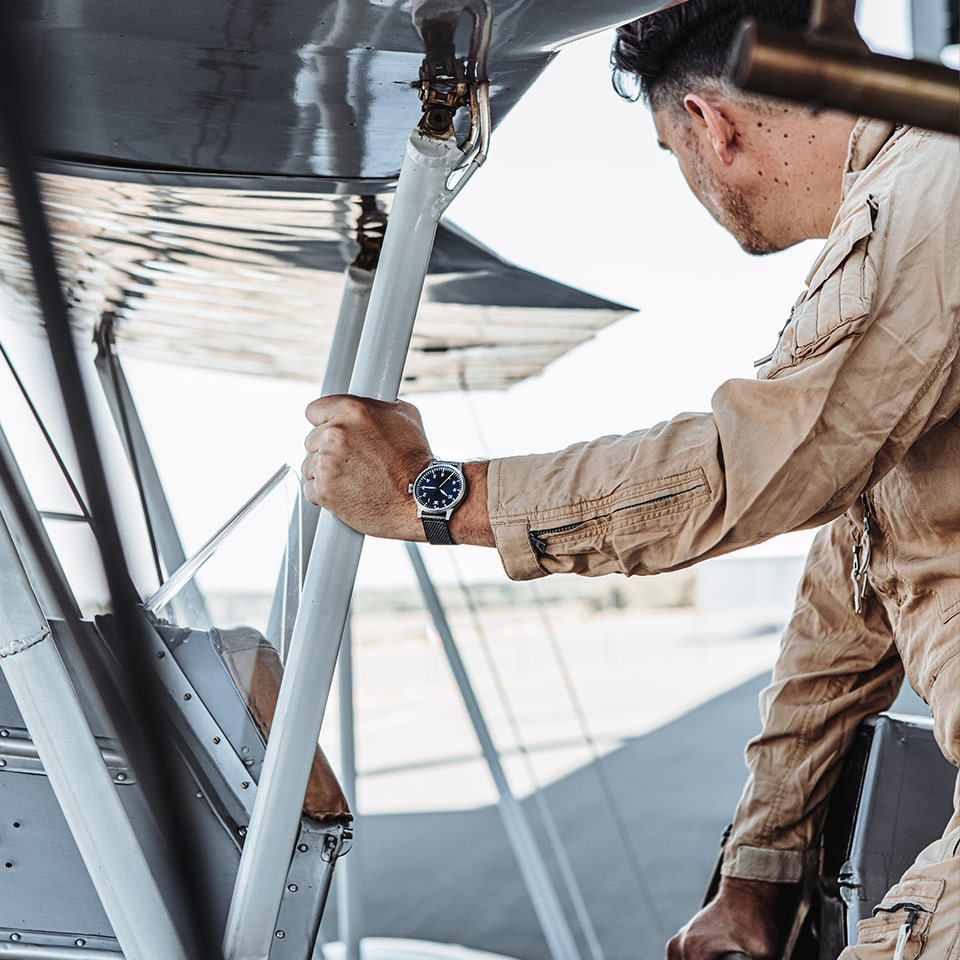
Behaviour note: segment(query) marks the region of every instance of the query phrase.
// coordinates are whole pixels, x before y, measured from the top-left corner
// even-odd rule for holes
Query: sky
[[[441,458],[464,459],[550,451],[580,440],[644,428],[685,410],[708,410],[713,390],[730,377],[754,377],[753,360],[770,352],[820,244],[812,240],[771,257],[751,258],[710,218],[687,189],[670,154],[659,150],[649,113],[642,104],[622,102],[611,88],[608,61],[611,33],[576,41],[560,54],[493,135],[489,160],[449,209],[447,217],[515,264],[639,309],[548,367],[543,374],[505,391],[410,396],[419,406],[435,453]],[[244,377],[130,359],[125,365],[188,550],[197,548],[282,462],[300,466],[307,427],[302,410],[318,392],[321,370],[314,385]],[[874,50],[909,55],[904,0],[862,0],[858,18]],[[405,584],[409,579],[402,551],[394,544],[367,542],[359,586]],[[503,577],[494,551],[461,547],[456,558],[469,577],[484,580]],[[234,568],[234,582],[246,589],[266,588],[270,577],[253,561]],[[761,553],[803,552],[810,538],[805,532],[760,546]],[[442,581],[450,578],[449,564],[431,555],[433,573]]]

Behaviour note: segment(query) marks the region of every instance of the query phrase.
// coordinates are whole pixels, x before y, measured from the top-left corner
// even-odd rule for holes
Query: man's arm
[[[918,194],[914,188],[899,208],[895,178],[885,175],[878,197],[863,178],[847,200],[762,380],[730,380],[716,391],[710,412],[684,414],[648,430],[576,444],[560,452],[490,461],[485,504],[480,479],[453,523],[461,542],[489,544],[491,531],[509,577],[525,580],[556,572],[649,574],[675,569],[770,538],[779,533],[829,522],[895,465],[918,437],[955,413],[960,403],[960,288],[956,268],[960,222],[950,214],[960,193],[955,148],[912,138],[877,162],[902,167],[901,176],[916,178],[937,170],[937,189]],[[406,405],[334,398],[310,407],[315,429],[308,441],[307,494],[364,532],[393,537],[422,538],[406,488],[430,453],[424,436],[390,429],[394,416],[405,417]],[[392,470],[383,489],[377,484],[385,460]],[[324,445],[324,432],[331,429],[341,442]],[[356,490],[365,490],[367,506],[357,502]]]
[[[426,539],[408,486],[433,458],[418,409],[403,400],[391,403],[336,394],[310,402],[305,415],[314,426],[304,442],[309,456],[303,461],[304,495],[313,503],[333,511],[343,522],[368,535],[417,541]],[[463,464],[469,494],[449,523],[454,542],[493,547],[495,543],[487,510],[487,461],[479,461]]]
[[[750,772],[724,852],[719,895],[672,940],[667,953],[669,960],[709,960],[735,948],[761,960],[773,955],[776,937],[772,920],[778,892],[785,885],[801,880],[817,868],[819,838],[828,798],[861,719],[891,706],[902,682],[903,670],[883,608],[873,593],[867,595],[862,617],[853,611],[848,577],[849,523],[841,517],[820,531],[813,545],[799,587],[794,613],[784,635],[771,685],[761,694],[762,731],[747,747],[746,758]]]

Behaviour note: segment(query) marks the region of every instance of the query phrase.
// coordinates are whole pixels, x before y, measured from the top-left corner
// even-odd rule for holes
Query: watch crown
[[[414,484],[409,482],[408,487],[408,493],[413,493],[414,489]]]

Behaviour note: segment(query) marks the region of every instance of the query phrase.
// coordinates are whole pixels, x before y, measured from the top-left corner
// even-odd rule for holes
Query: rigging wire
[[[163,586],[165,578],[139,461],[117,367],[118,359],[113,349],[113,332],[114,318],[112,314],[103,318],[97,338],[98,347],[102,354],[109,375],[122,429],[124,442],[137,489],[159,586]]]
[[[603,757],[589,723],[580,693],[549,616],[546,601],[536,583],[530,585],[549,645],[562,680],[583,740],[591,759],[591,764],[635,887],[659,936],[666,940],[670,935],[652,892],[638,850],[603,762]],[[490,448],[470,390],[462,383],[464,397],[473,426],[485,456]]]
[[[0,352],[12,376],[64,478],[86,522],[90,523],[91,515],[77,486],[41,416],[33,401],[8,352],[0,341]]]
[[[496,688],[501,705],[510,727],[513,738],[532,786],[535,800],[549,843],[557,862],[564,884],[593,960],[605,960],[604,954],[561,835],[557,822],[546,799],[543,785],[538,775],[500,671],[497,665],[471,591],[462,576],[455,558],[451,557],[454,572],[468,608],[477,638]]]

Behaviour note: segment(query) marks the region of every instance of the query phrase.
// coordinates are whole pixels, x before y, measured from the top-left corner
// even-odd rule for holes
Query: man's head
[[[771,253],[813,236],[826,236],[839,203],[842,166],[854,117],[829,112],[813,115],[807,108],[737,90],[725,79],[726,61],[739,24],[748,17],[789,29],[802,30],[808,23],[813,0],[690,0],[620,27],[612,54],[615,89],[627,99],[643,98],[653,113],[661,146],[673,153],[689,186],[715,219],[732,233],[747,253]]]

